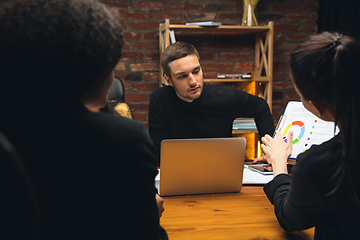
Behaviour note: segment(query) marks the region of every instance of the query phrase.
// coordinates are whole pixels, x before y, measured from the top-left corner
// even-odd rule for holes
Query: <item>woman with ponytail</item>
[[[360,146],[360,101],[358,91],[357,81],[360,77],[358,69],[360,65],[360,42],[353,38],[335,33],[324,32],[313,36],[299,45],[292,51],[290,67],[291,78],[305,108],[323,120],[334,122],[334,133],[337,125],[341,131],[330,140],[319,145],[315,145],[305,152],[299,155],[293,168],[291,178],[287,173],[286,163],[292,149],[291,141],[293,133],[289,134],[286,144],[278,131],[276,140],[268,135],[262,138],[262,149],[272,162],[274,179],[264,187],[264,191],[275,208],[275,213],[282,228],[288,231],[303,230],[315,226],[315,239],[354,239],[360,235],[357,228],[360,223],[360,179],[358,175],[360,168],[360,158],[355,149]]]

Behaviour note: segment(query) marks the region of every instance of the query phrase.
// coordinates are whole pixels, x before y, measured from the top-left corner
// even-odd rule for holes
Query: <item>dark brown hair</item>
[[[170,75],[171,70],[169,64],[170,63],[178,59],[185,57],[189,55],[196,55],[200,63],[200,58],[198,53],[194,46],[188,43],[184,42],[176,42],[173,44],[168,46],[163,53],[161,57],[161,67],[163,68],[164,74],[168,76],[168,77],[172,77]]]
[[[335,161],[335,165],[338,169],[336,176],[332,176],[333,188],[333,193],[342,186],[346,186],[350,191],[353,202],[358,204],[359,184],[357,173],[360,166],[359,161],[359,155],[356,150],[360,144],[360,102],[358,98],[358,85],[360,61],[360,42],[353,38],[335,33],[324,32],[310,37],[308,40],[300,44],[292,51],[290,64],[292,79],[295,85],[302,95],[305,100],[317,100],[334,113],[335,124],[341,127],[341,131],[339,135],[342,142],[342,149],[339,149],[339,155],[334,157]]]

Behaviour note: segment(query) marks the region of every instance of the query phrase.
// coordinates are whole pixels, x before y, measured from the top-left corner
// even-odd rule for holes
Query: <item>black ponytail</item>
[[[304,99],[309,100],[318,101],[334,114],[335,125],[339,126],[341,130],[339,137],[342,142],[342,147],[332,161],[336,170],[332,177],[323,181],[330,183],[330,189],[327,189],[327,195],[335,193],[342,194],[337,191],[341,188],[341,192],[346,188],[346,193],[353,204],[359,207],[359,179],[357,176],[357,172],[360,166],[359,161],[360,156],[356,154],[356,147],[360,146],[360,101],[357,94],[359,74],[358,70],[360,67],[360,42],[352,38],[335,33],[324,32],[310,37],[308,40],[300,44],[292,51],[290,64],[292,80]]]
[[[341,133],[343,138],[342,159],[344,166],[344,181],[351,191],[352,194],[359,190],[359,179],[357,173],[360,166],[359,159],[360,157],[356,150],[360,145],[360,103],[358,91],[358,87],[360,60],[360,42],[350,37],[344,37],[339,40],[339,44],[335,46],[336,52],[333,64],[334,86],[335,112],[335,120],[341,127]],[[358,194],[353,194],[352,198],[353,202],[359,203]]]

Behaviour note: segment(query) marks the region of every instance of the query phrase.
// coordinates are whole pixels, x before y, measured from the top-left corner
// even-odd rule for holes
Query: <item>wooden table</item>
[[[314,228],[303,231],[289,233],[284,231],[279,225],[274,213],[274,209],[264,193],[261,186],[243,186],[242,191],[237,193],[186,196],[168,197],[164,197],[164,203],[165,211],[160,221],[161,226],[167,231],[170,240],[201,239],[246,239],[257,240],[308,239],[313,239],[314,233]]]

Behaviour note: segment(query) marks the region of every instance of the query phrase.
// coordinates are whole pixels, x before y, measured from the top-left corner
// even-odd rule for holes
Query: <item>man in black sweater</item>
[[[233,87],[208,85],[204,83],[202,69],[198,52],[192,45],[182,42],[176,42],[165,49],[161,59],[161,65],[164,71],[164,76],[168,86],[157,89],[151,94],[149,112],[149,133],[154,143],[157,157],[160,165],[160,144],[163,139],[209,138],[232,137],[232,126],[235,118],[244,117],[249,117],[254,118],[261,138],[266,134],[272,135],[275,130],[271,113],[267,103],[264,99],[241,91]]]

